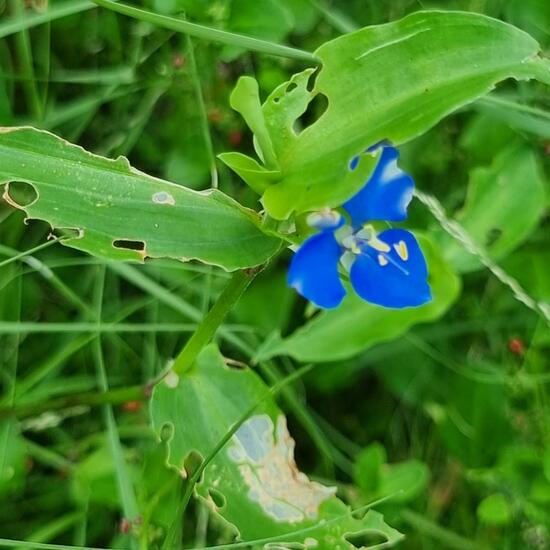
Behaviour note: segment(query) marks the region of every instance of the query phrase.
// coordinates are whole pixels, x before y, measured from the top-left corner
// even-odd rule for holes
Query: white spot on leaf
[[[161,191],[154,193],[152,196],[152,201],[157,204],[169,205],[171,206],[175,205],[175,200],[173,196],[169,193],[165,191]]]
[[[171,371],[166,376],[164,380],[165,383],[169,388],[174,389],[178,386],[179,382],[179,377],[175,372]]]
[[[320,504],[336,493],[336,487],[326,487],[318,483],[310,481],[308,477],[297,469],[294,459],[294,441],[290,436],[286,424],[286,417],[278,416],[276,431],[272,419],[267,414],[251,417],[240,427],[233,438],[234,443],[227,451],[230,459],[238,464],[239,470],[249,489],[247,495],[251,500],[257,502],[268,516],[279,522],[297,523],[307,519],[316,519]]]

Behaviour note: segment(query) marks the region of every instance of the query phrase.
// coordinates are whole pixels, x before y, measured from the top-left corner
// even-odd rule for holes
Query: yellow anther
[[[399,243],[393,245],[396,252],[403,261],[407,261],[409,256],[408,247],[407,249],[406,243],[402,240],[398,242]]]
[[[379,265],[383,267],[387,265],[388,265],[388,261],[386,257],[381,254],[379,254],[377,258],[378,258]]]
[[[391,249],[390,246],[385,243],[376,237],[372,237],[368,242],[368,245],[378,251],[381,252],[385,253],[390,252]]]

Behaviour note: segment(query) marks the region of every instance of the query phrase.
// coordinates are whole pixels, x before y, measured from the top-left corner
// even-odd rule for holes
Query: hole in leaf
[[[309,77],[307,83],[307,87],[306,87],[309,92],[313,91],[315,87],[316,81],[320,72],[317,68]]]
[[[351,159],[349,166],[350,171],[352,171],[356,169],[358,165],[360,160],[360,156],[358,155]]]
[[[142,252],[145,251],[145,242],[141,241],[128,240],[124,239],[113,240],[113,246],[116,248],[129,250],[133,250]]]
[[[347,541],[356,548],[368,548],[375,545],[385,543],[388,541],[387,537],[380,533],[372,531],[364,531],[366,532],[353,533],[349,533],[344,536],[345,540]]]
[[[295,82],[291,82],[286,88],[286,93],[288,93],[292,91],[297,88],[297,84]]]
[[[225,365],[230,368],[235,370],[239,370],[240,371],[248,369],[248,365],[245,363],[241,361],[225,357],[224,360]]]
[[[186,457],[183,464],[188,478],[193,476],[203,462],[202,456],[196,451],[192,450]]]
[[[84,232],[82,229],[74,228],[68,228],[56,227],[52,233],[59,237],[63,239],[80,239],[84,236]]]
[[[27,182],[19,181],[13,181],[6,185],[5,196],[6,200],[15,207],[27,207],[32,205],[38,198],[38,193],[33,185]]]
[[[168,422],[166,422],[161,426],[160,430],[159,435],[161,442],[167,442],[172,438],[174,431],[174,425]]]
[[[217,490],[213,488],[209,488],[208,493],[210,497],[214,503],[217,508],[222,508],[225,506],[226,502],[225,496],[220,492]]]
[[[493,227],[495,228],[491,228],[487,234],[486,238],[485,247],[489,247],[493,245],[501,238],[503,231],[499,228]]]
[[[310,101],[306,110],[294,123],[294,130],[296,133],[300,133],[313,124],[322,116],[328,107],[328,98],[323,94],[319,93]]]

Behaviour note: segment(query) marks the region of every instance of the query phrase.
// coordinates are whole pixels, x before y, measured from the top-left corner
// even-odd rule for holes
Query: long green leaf
[[[241,47],[248,50],[261,52],[267,54],[315,62],[316,58],[309,52],[287,46],[269,42],[256,38],[226,31],[193,23],[185,20],[159,14],[122,3],[115,2],[111,0],[91,0],[96,4],[127,16],[178,32],[184,33],[195,37],[215,42]]]
[[[254,266],[263,263],[279,249],[280,241],[263,233],[259,227],[259,218],[255,212],[246,209],[218,190],[197,192],[147,175],[132,168],[124,157],[112,160],[94,155],[47,132],[29,128],[0,128],[0,184],[5,183],[4,198],[13,205],[24,210],[29,217],[48,221],[53,228],[75,229],[78,234],[63,241],[67,245],[103,257],[121,260],[168,257],[184,260],[196,259],[232,270]],[[26,182],[34,188],[36,199],[28,204],[20,203],[10,182]]]

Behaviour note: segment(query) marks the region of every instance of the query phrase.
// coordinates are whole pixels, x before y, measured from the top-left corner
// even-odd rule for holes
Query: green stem
[[[77,406],[95,406],[107,404],[121,404],[130,401],[136,401],[148,399],[149,393],[149,385],[139,385],[123,388],[111,389],[105,392],[100,391],[76,393],[69,395],[57,397],[49,400],[35,403],[28,403],[14,406],[0,407],[0,420],[9,416],[13,416],[19,419],[38,415],[44,412],[59,410]]]
[[[211,134],[210,132],[204,98],[199,74],[196,62],[193,43],[191,37],[187,34],[186,41],[191,78],[198,106],[200,120],[200,124],[204,142],[208,153],[211,176],[211,188],[218,188],[218,177],[215,157]]]
[[[238,300],[259,271],[258,269],[239,271],[235,272],[227,285],[213,306],[203,319],[174,362],[172,369],[176,374],[181,375],[187,372],[192,366],[201,350],[211,341],[226,316]]]
[[[34,119],[41,120],[43,115],[42,108],[42,104],[36,83],[33,62],[33,57],[29,35],[27,30],[21,30],[15,37],[19,68],[23,80],[21,84],[26,98],[27,106]],[[16,17],[24,17],[24,5],[18,0],[12,0],[10,4],[12,11]]]
[[[95,4],[127,16],[178,32],[186,34],[207,40],[237,46],[245,49],[288,58],[297,59],[311,63],[319,63],[319,59],[309,52],[286,46],[269,42],[251,37],[238,34],[193,23],[184,20],[162,15],[110,0],[92,0]]]
[[[42,24],[95,8],[93,4],[87,0],[77,0],[50,7],[46,11],[21,15],[15,15],[8,17],[4,17],[0,25],[0,39],[5,37],[34,27]]]
[[[12,256],[7,259],[0,262],[0,267],[3,267],[11,263],[26,257],[39,251],[55,244],[61,240],[58,236],[54,238],[28,250],[18,253]],[[0,245],[0,255],[10,254],[13,251],[7,247]]]

